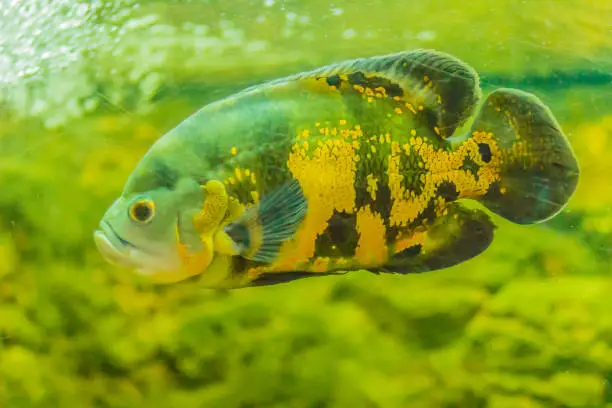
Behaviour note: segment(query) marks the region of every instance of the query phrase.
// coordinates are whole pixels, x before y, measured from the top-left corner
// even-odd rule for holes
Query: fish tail
[[[472,126],[472,140],[478,143],[478,150],[482,164],[491,163],[497,174],[496,179],[491,185],[486,193],[478,198],[489,210],[517,224],[531,224],[544,221],[554,216],[563,209],[574,192],[579,178],[579,168],[576,158],[567,138],[548,107],[532,94],[512,89],[498,89],[487,97]]]

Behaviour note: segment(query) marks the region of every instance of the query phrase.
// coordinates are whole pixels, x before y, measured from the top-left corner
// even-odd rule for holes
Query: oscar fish
[[[207,288],[234,288],[275,284],[307,277],[340,274],[360,270],[381,273],[409,274],[449,268],[481,254],[491,244],[496,227],[489,212],[521,225],[544,222],[560,212],[573,194],[579,177],[578,163],[566,136],[548,107],[536,96],[517,89],[497,88],[483,99],[478,73],[456,57],[433,50],[414,50],[387,55],[349,60],[256,85],[201,108],[154,143],[129,176],[121,196],[107,209],[93,238],[105,259],[165,283],[190,279]],[[466,205],[470,200],[481,205]]]

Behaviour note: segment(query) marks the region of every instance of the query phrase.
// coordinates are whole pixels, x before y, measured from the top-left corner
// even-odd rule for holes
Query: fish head
[[[100,221],[98,229],[94,233],[94,240],[99,251],[109,263],[135,270],[137,273],[155,278],[163,275],[165,281],[172,277],[171,281],[185,279],[184,265],[179,250],[179,221],[184,213],[196,211],[201,205],[200,189],[196,182],[184,183],[171,189],[161,188],[143,192],[125,192],[110,205]]]

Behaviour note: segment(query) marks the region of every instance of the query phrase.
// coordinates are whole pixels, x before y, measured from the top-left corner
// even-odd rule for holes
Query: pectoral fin
[[[227,225],[223,230],[227,236],[232,241],[235,252],[248,259],[260,262],[270,263],[274,261],[283,243],[293,237],[306,214],[307,206],[307,201],[298,182],[292,181],[262,198],[259,204],[248,208],[239,219]],[[225,238],[219,236],[220,240]]]

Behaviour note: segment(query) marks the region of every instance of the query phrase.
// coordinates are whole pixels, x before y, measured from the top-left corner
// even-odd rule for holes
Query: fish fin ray
[[[483,132],[491,134],[500,151],[506,157],[500,165],[500,180],[483,196],[477,199],[491,211],[515,223],[522,224],[530,224],[544,221],[554,216],[564,208],[576,188],[579,176],[579,167],[570,143],[549,108],[536,96],[520,90],[500,88],[494,91],[487,97],[472,126],[472,135]]]
[[[330,85],[345,79],[351,87],[361,85],[373,89],[381,86],[389,96],[396,97],[405,103],[423,106],[425,113],[431,113],[431,125],[437,127],[442,139],[451,136],[457,127],[465,123],[472,114],[481,97],[481,93],[479,76],[472,67],[455,57],[438,51],[425,49],[417,49],[387,55],[354,59],[331,64],[309,71],[274,80],[248,88],[244,92],[251,92],[306,79],[313,79],[325,81]]]
[[[447,206],[447,215],[439,217],[427,228],[426,238],[418,251],[411,250],[413,247],[404,250],[392,256],[388,262],[380,268],[375,268],[376,272],[405,274],[412,273],[419,273],[443,269],[460,264],[484,252],[492,242],[496,226],[491,220],[487,213],[478,209],[468,209],[456,202]]]
[[[250,283],[250,286],[269,286],[278,284],[287,283],[292,281],[306,278],[337,275],[343,275],[349,272],[346,271],[338,272],[316,273],[304,271],[294,271],[292,272],[285,272],[263,273]]]
[[[245,258],[259,262],[270,263],[274,261],[283,243],[294,236],[300,223],[304,219],[307,208],[307,201],[298,182],[294,180],[263,197],[259,204],[249,207],[239,219],[225,226],[225,231],[234,242],[237,252]]]

